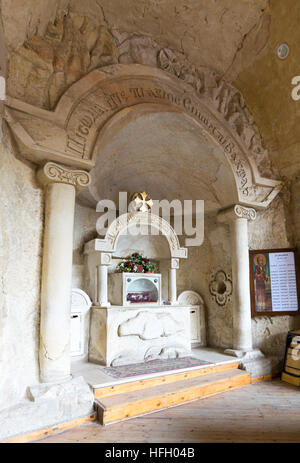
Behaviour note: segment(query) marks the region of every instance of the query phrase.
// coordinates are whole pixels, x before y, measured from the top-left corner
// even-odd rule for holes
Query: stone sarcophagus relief
[[[149,361],[158,358],[162,359],[173,358],[190,355],[191,351],[190,330],[190,307],[173,307],[169,306],[159,307],[145,307],[141,308],[112,306],[108,308],[92,307],[89,357],[89,361],[104,365],[113,366]]]

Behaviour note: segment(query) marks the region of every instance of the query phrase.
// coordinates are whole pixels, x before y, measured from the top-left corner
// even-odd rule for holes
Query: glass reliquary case
[[[125,272],[123,273],[113,273],[108,275],[108,299],[112,305],[126,306],[143,305],[161,305],[161,274],[147,273],[137,273]]]

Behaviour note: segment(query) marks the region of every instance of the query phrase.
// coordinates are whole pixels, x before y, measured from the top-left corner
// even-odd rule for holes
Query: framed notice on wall
[[[296,249],[271,249],[267,250],[259,250],[255,251],[251,250],[249,253],[250,261],[250,276],[251,306],[252,316],[267,315],[295,315],[299,314],[299,261]]]

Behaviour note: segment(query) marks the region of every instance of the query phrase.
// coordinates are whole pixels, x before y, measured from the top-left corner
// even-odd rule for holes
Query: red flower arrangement
[[[149,259],[143,257],[141,254],[137,253],[133,253],[130,257],[128,257],[124,260],[118,264],[117,269],[118,272],[122,272],[145,273],[152,273],[155,271],[156,265],[153,261],[152,263]]]

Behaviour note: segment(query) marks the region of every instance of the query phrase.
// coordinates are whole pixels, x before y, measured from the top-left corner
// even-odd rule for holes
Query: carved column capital
[[[71,185],[75,187],[78,190],[84,189],[86,187],[91,183],[91,179],[90,175],[86,171],[73,169],[53,162],[47,162],[37,173],[38,180],[41,184],[45,186],[52,183],[61,183]]]
[[[243,206],[242,206],[238,204],[225,209],[220,211],[219,212],[217,217],[219,222],[225,223],[229,223],[231,222],[242,218],[243,219],[251,220],[252,221],[256,219],[256,213],[255,209]]]
[[[179,259],[177,258],[171,258],[171,263],[170,268],[173,269],[179,269]]]
[[[111,264],[112,260],[112,254],[110,253],[105,253],[101,252],[100,255],[100,264],[102,265],[109,266]]]

